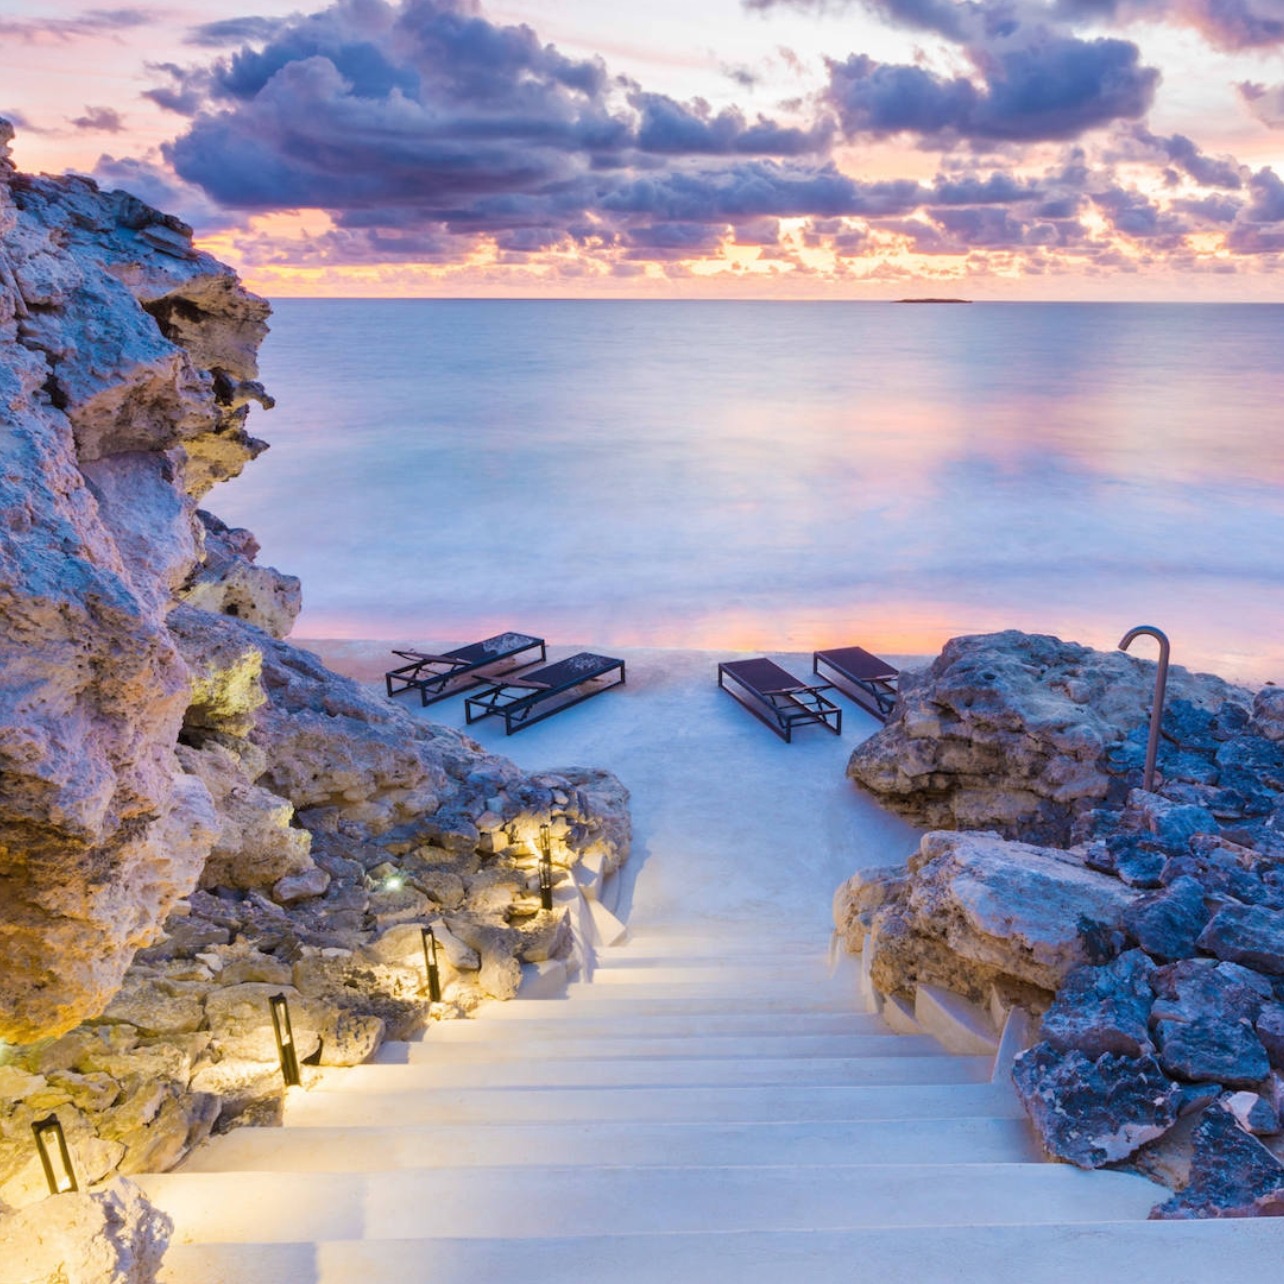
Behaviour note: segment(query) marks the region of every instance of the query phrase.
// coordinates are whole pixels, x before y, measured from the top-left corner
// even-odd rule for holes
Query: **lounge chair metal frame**
[[[789,744],[795,725],[819,724],[836,735],[841,735],[842,710],[822,693],[834,688],[831,683],[809,684],[800,682],[780,666],[767,659],[723,662],[718,665],[718,685]],[[746,699],[726,683],[726,678],[752,699]]]
[[[432,654],[413,650],[393,649],[393,653],[409,662],[385,673],[386,690],[389,698],[410,690],[417,690],[425,707],[459,692],[492,681],[502,673],[516,672],[547,660],[545,639],[514,632],[509,632],[441,654]],[[537,649],[539,654],[526,659],[517,658]]]
[[[893,711],[899,696],[898,689],[899,671],[886,662],[857,646],[818,650],[813,653],[813,673],[824,678],[881,722],[886,723]],[[822,672],[822,664],[828,672]]]
[[[500,682],[465,700],[466,723],[470,725],[492,715],[500,715],[504,721],[506,735],[510,735],[626,682],[626,666],[623,660],[582,652],[516,679]],[[615,681],[599,682],[612,674],[619,674]]]

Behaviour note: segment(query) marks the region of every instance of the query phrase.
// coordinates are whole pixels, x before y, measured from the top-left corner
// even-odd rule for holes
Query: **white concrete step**
[[[505,1002],[488,1002],[484,1007],[485,1018],[498,1021],[545,1019],[555,1013],[549,1009],[566,1008],[565,1019],[574,1020],[605,1016],[627,1019],[648,1015],[768,1015],[791,1016],[808,1013],[845,1014],[863,1010],[863,1004],[855,992],[836,994],[757,993],[741,987],[709,987],[702,992],[694,987],[684,987],[681,992],[658,992],[625,986],[596,990],[592,984],[572,983],[564,999],[515,999]]]
[[[172,1247],[162,1270],[161,1284],[334,1284],[338,1281],[409,1284],[564,1284],[729,1284],[998,1284],[1066,1284],[1077,1279],[1112,1284],[1215,1284],[1219,1281],[1268,1281],[1277,1277],[1284,1254],[1284,1219],[1152,1223],[1144,1221],[1065,1224],[919,1226],[910,1235],[900,1228],[867,1228],[851,1231],[759,1231],[707,1234],[530,1239],[469,1239],[346,1241],[311,1244],[213,1244]]]
[[[989,1082],[993,1060],[983,1057],[942,1056],[936,1053],[926,1056],[871,1056],[856,1058],[766,1058],[762,1059],[648,1058],[569,1059],[456,1062],[442,1057],[403,1065],[362,1065],[323,1072],[319,1086],[322,1091],[364,1094],[452,1089],[600,1088],[767,1085],[833,1086],[879,1084]]]
[[[502,1042],[537,1037],[641,1038],[645,1037],[698,1038],[706,1035],[780,1039],[834,1035],[886,1035],[889,1027],[875,1014],[856,1009],[846,1012],[750,1013],[669,1013],[628,1010],[622,1015],[552,1001],[514,1000],[505,1005],[487,1003],[480,1011],[477,1019],[435,1022],[424,1035],[425,1048],[444,1043]],[[491,1020],[492,1016],[524,1004],[524,1010],[508,1019]]]
[[[557,1031],[531,1033],[532,1022],[505,1027],[510,1038],[480,1041],[440,1040],[382,1045],[371,1064],[449,1064],[522,1060],[654,1058],[755,1061],[800,1058],[814,1059],[948,1055],[933,1038],[889,1034],[760,1036],[756,1038],[732,1035],[639,1037],[629,1034],[588,1036],[564,1035]]]
[[[529,1169],[504,1167],[353,1173],[246,1174],[242,1172],[147,1175],[136,1179],[158,1206],[175,1218],[181,1240],[219,1242],[318,1242],[348,1239],[412,1239],[493,1237],[536,1239],[567,1236],[678,1235],[771,1230],[847,1230],[866,1227],[1120,1221],[1143,1218],[1163,1191],[1145,1180],[1124,1174],[1082,1171],[1066,1165],[973,1164],[786,1167],[544,1167],[535,1180]]]
[[[1010,1086],[964,1081],[832,1086],[767,1085],[607,1088],[446,1089],[381,1092],[327,1091],[291,1092],[284,1119],[289,1127],[499,1123],[624,1121],[697,1122],[816,1122],[975,1116],[1022,1117],[1022,1109]]]
[[[365,1172],[400,1169],[485,1166],[640,1165],[756,1166],[763,1163],[808,1165],[1038,1162],[1041,1157],[1031,1131],[1020,1118],[927,1118],[827,1123],[822,1130],[811,1124],[683,1124],[604,1121],[562,1124],[516,1123],[488,1126],[457,1125],[285,1128],[243,1128],[209,1140],[184,1164],[183,1172],[255,1171],[290,1172]]]

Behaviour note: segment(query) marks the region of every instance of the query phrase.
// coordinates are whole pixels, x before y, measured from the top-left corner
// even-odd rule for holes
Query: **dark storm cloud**
[[[125,128],[124,121],[118,112],[108,107],[96,107],[87,105],[82,115],[71,119],[71,123],[76,129],[89,132],[121,133]]]
[[[0,19],[0,38],[18,40],[28,43],[47,41],[67,42],[113,35],[144,26],[155,21],[160,15],[156,10],[140,8],[89,9],[71,18]]]
[[[831,62],[827,97],[849,136],[886,136],[907,131],[947,142],[952,139],[1029,142],[1068,139],[1119,120],[1137,120],[1149,109],[1159,77],[1158,70],[1141,66],[1136,45],[1113,39],[1081,40],[1056,36],[1044,38],[1032,46],[1008,50],[985,60],[983,87],[964,77],[946,78],[914,65],[879,63],[865,55],[853,55],[843,63]]]

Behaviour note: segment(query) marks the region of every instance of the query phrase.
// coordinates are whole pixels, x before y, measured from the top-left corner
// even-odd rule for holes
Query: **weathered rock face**
[[[0,1222],[0,1256],[6,1278],[16,1281],[92,1281],[96,1284],[154,1284],[173,1228],[168,1217],[153,1207],[134,1183],[121,1179],[94,1193],[66,1194],[40,1207],[24,1210]]]
[[[1009,842],[993,834],[936,832],[925,835],[918,851],[909,861],[901,894],[873,915],[870,926],[871,973],[881,991],[912,999],[915,984],[939,984],[976,1001],[986,1001],[992,986],[1041,1008],[1071,971],[1092,959],[1115,938],[1136,895],[1113,878],[1092,870],[1070,852]]]
[[[3,469],[0,473],[0,779],[0,1037],[21,1042],[66,1028],[105,1005],[137,948],[153,938],[164,915],[196,882],[217,829],[209,794],[197,778],[184,774],[173,752],[189,696],[187,672],[165,625],[172,593],[193,571],[199,554],[187,470],[197,440],[224,440],[239,464],[254,452],[242,430],[243,412],[219,396],[220,379],[251,377],[267,306],[243,291],[230,271],[193,249],[180,226],[121,193],[102,194],[86,179],[29,179],[14,173],[7,159],[8,125],[0,131],[0,336],[6,357],[0,368]],[[168,339],[147,308],[184,317],[207,341],[197,355]]]
[[[1052,637],[1009,632],[952,639],[926,672],[903,674],[900,702],[887,726],[856,748],[849,763],[849,776],[895,810],[928,828],[988,829],[1034,842],[1067,843],[1077,815],[1105,801],[1121,802],[1129,786],[1140,782],[1155,665],[1121,652],[1101,652]],[[1252,695],[1211,675],[1196,675],[1174,666],[1168,681],[1170,715],[1164,728],[1180,737],[1160,756],[1160,769],[1174,777],[1182,772],[1182,720],[1195,725],[1212,746],[1235,724],[1220,713],[1228,702],[1242,709]]]
[[[467,1015],[484,997],[512,997],[527,963],[574,959],[582,946],[564,909],[541,909],[532,840],[548,824],[559,881],[590,857],[595,878],[614,871],[629,853],[628,793],[610,774],[578,767],[529,775],[454,731],[431,726],[282,641],[299,609],[298,581],[254,564],[255,540],[196,508],[196,500],[265,448],[244,432],[249,401],[271,404],[256,380],[255,356],[268,312],[227,269],[193,249],[186,229],[122,193],[102,193],[87,179],[24,179],[0,158],[0,620],[0,1216],[43,1195],[30,1124],[54,1111],[63,1123],[81,1182],[171,1167],[214,1128],[276,1116],[281,1082],[267,1001],[287,996],[301,1052],[322,1065],[356,1064],[388,1037],[410,1037],[430,1019]],[[81,1209],[84,1233],[128,1254],[106,1224],[144,1227],[146,1210],[125,1204]],[[426,993],[423,927],[432,925],[441,946],[441,1001]],[[149,1279],[138,1247],[131,1278]]]

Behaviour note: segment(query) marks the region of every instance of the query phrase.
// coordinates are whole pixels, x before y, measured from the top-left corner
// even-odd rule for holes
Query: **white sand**
[[[575,765],[603,767],[615,772],[631,791],[635,832],[633,856],[625,873],[619,914],[635,929],[680,930],[686,925],[721,926],[734,933],[755,927],[823,940],[831,930],[830,907],[835,888],[857,868],[900,861],[916,848],[918,831],[885,811],[845,779],[844,767],[853,747],[878,728],[875,720],[843,696],[836,697],[844,712],[841,738],[815,726],[796,729],[793,743],[786,744],[716,685],[716,665],[734,655],[672,650],[614,650],[627,664],[628,683],[509,737],[495,717],[465,728],[480,744],[530,770]],[[388,642],[300,641],[338,671],[382,687],[382,672],[393,664]],[[422,710],[414,693],[397,697],[405,709],[434,721],[465,729],[462,694]],[[773,657],[800,678],[810,674],[810,655],[777,655]],[[458,641],[417,638],[416,645],[436,652]],[[584,648],[576,646],[550,648],[550,661]]]

